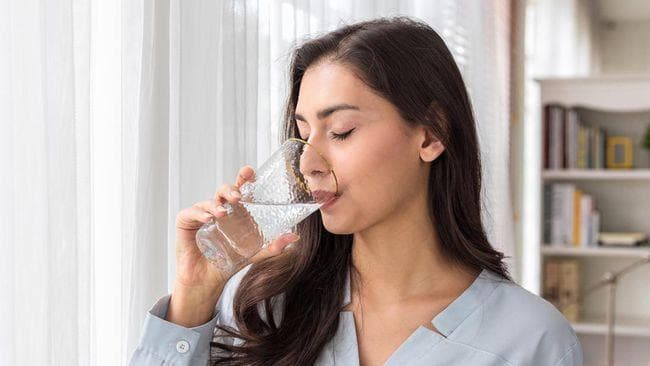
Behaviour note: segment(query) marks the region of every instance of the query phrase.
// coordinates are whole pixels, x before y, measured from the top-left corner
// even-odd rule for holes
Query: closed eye
[[[334,140],[344,140],[349,137],[356,128],[352,128],[352,129],[342,134],[330,133],[330,138]],[[298,136],[302,139],[306,141],[309,140],[309,136],[304,137]]]
[[[342,134],[331,133],[330,136],[332,139],[339,140],[344,140],[350,136],[355,129],[355,128],[352,129]]]

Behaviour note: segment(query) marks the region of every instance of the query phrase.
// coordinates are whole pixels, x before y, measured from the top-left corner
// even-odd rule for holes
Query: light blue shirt
[[[433,318],[432,324],[440,333],[421,325],[397,348],[386,362],[385,366],[412,365],[460,365],[483,366],[494,365],[575,366],[582,365],[583,356],[581,346],[572,327],[557,309],[549,302],[488,270],[483,270],[470,286],[447,307]],[[139,345],[132,356],[131,365],[207,365],[209,344],[217,324],[224,324],[234,327],[232,304],[234,293],[251,264],[233,276],[226,285],[216,307],[215,316],[206,324],[193,328],[187,328],[165,321],[170,295],[165,296],[156,303],[146,316]],[[336,336],[321,350],[316,365],[360,365],[354,316],[351,311],[342,311]],[[350,277],[348,273],[344,295],[344,306],[350,303]],[[233,343],[225,338],[217,338],[219,342]],[[275,314],[281,322],[281,314],[276,310]],[[263,312],[259,314],[266,320]]]

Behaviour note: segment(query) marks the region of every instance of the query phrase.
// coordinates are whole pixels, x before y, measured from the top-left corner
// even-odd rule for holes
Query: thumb
[[[286,246],[299,240],[300,236],[294,233],[286,233],[281,235],[276,239],[271,242],[268,246],[263,249],[251,258],[251,262],[255,263],[264,259],[275,256],[280,254]]]

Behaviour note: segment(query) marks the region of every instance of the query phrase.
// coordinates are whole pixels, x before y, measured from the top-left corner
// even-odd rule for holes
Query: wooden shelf
[[[544,88],[541,94],[541,105],[552,103],[568,106],[581,106],[606,111],[618,111],[622,112],[635,111],[645,111],[650,110],[650,98],[647,98],[647,92],[650,87],[650,75],[645,74],[641,75],[617,75],[564,78],[538,78],[534,79]]]
[[[647,255],[650,255],[650,247],[646,246],[626,248],[598,247],[578,248],[547,245],[543,245],[541,249],[543,255],[548,256],[584,257],[603,257],[612,258],[616,257],[621,258],[641,258]]]
[[[650,337],[650,319],[630,318],[617,318],[614,330],[614,334],[617,336],[638,337]],[[575,323],[571,323],[577,334],[592,335],[606,335],[607,331],[607,325],[604,318],[587,318]]]
[[[542,173],[542,179],[546,181],[567,180],[646,180],[650,180],[650,169],[639,169],[619,170],[609,169],[605,170],[601,169],[564,169],[560,170],[544,170]]]
[[[524,207],[533,209],[529,245],[537,250],[529,259],[534,273],[523,269],[533,288],[542,293],[545,265],[550,260],[576,259],[579,267],[580,285],[594,284],[613,268],[621,268],[650,255],[650,245],[629,247],[601,246],[576,247],[557,243],[544,243],[546,217],[544,209],[545,185],[556,183],[571,183],[583,192],[592,196],[601,215],[599,232],[639,232],[650,233],[648,210],[650,206],[650,156],[640,143],[645,133],[650,116],[650,75],[616,75],[566,78],[537,78],[540,88],[539,117],[531,120],[536,132],[537,140],[526,140],[536,167],[542,168],[536,173],[527,175],[535,191],[524,200]],[[589,127],[598,127],[609,136],[629,136],[633,141],[633,169],[544,169],[545,143],[549,142],[546,136],[544,108],[548,103],[574,109],[579,121]],[[614,329],[617,351],[616,364],[637,364],[639,359],[645,365],[650,357],[650,312],[648,306],[650,298],[648,277],[650,270],[647,265],[625,277],[625,285],[619,287],[616,302],[616,324]],[[603,289],[581,305],[583,317],[572,325],[590,356],[585,358],[585,364],[600,362],[595,355],[599,355],[607,333],[606,317],[607,290]],[[632,358],[624,353],[635,354]]]

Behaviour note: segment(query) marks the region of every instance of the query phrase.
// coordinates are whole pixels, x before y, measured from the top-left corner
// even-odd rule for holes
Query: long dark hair
[[[364,83],[395,106],[404,120],[411,126],[426,125],[441,141],[446,150],[432,163],[429,180],[430,213],[440,238],[442,254],[450,261],[475,270],[489,269],[507,280],[511,280],[502,253],[494,249],[488,241],[481,220],[481,162],[475,123],[470,101],[460,72],[450,52],[441,37],[427,24],[405,17],[394,17],[371,20],[344,26],[329,33],[307,41],[295,49],[292,56],[290,70],[290,93],[286,108],[283,138],[299,137],[294,117],[301,81],[306,70],[317,62],[327,59],[351,68]],[[336,235],[325,230],[318,210],[297,226],[301,242],[287,252],[254,264],[240,282],[234,298],[234,319],[237,329],[219,326],[228,336],[239,338],[242,343],[238,346],[213,342],[212,346],[220,350],[214,364],[259,365],[309,365],[315,362],[324,346],[331,340],[337,331],[348,265],[353,273],[357,273],[351,264],[352,235]],[[273,316],[276,297],[284,292],[284,298],[280,324]]]

